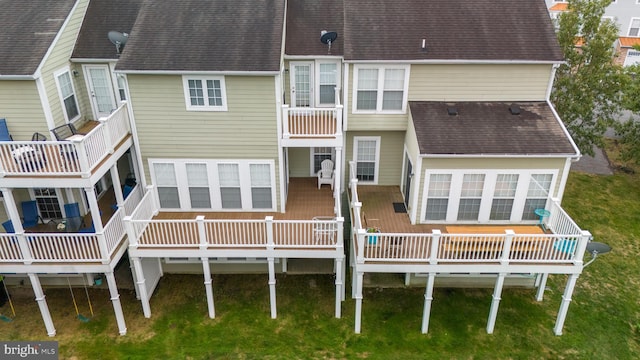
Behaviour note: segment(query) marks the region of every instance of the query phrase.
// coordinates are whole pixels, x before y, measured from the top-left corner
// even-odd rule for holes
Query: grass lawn
[[[334,290],[333,277],[281,275],[277,277],[278,319],[270,319],[267,275],[214,275],[214,292],[217,319],[208,319],[202,275],[165,275],[151,301],[152,318],[144,319],[140,305],[132,292],[122,291],[121,296],[128,328],[127,336],[119,337],[107,290],[90,290],[95,315],[89,323],[77,321],[68,289],[46,289],[47,298],[58,334],[55,338],[48,338],[32,293],[16,290],[15,297],[17,315],[13,323],[0,322],[0,340],[56,340],[60,342],[61,358],[88,359],[306,359],[310,358],[349,359],[423,359],[427,358],[468,359],[640,359],[640,175],[618,174],[611,176],[596,176],[572,173],[562,204],[582,228],[590,230],[597,241],[610,244],[614,249],[587,267],[578,281],[565,325],[563,336],[555,336],[552,331],[567,276],[550,276],[544,302],[535,302],[535,290],[504,289],[494,334],[489,336],[485,330],[491,299],[492,289],[435,289],[429,335],[420,334],[425,288],[366,289],[364,294],[362,334],[354,334],[354,301],[349,298],[343,303],[343,319],[333,318]],[[89,310],[82,292],[77,291],[81,314],[87,315]],[[8,313],[6,304],[0,311]]]

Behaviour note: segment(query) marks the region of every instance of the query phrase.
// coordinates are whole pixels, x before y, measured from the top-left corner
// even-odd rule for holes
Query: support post
[[[276,290],[275,286],[276,284],[275,274],[274,257],[269,257],[268,260],[269,282],[270,298],[270,302],[271,318],[274,319],[277,317],[276,304]]]
[[[146,287],[146,280],[145,280],[140,258],[136,257],[132,257],[131,260],[134,263],[135,277],[137,279],[136,286],[137,284],[139,294],[143,309],[143,313],[146,318],[150,318],[151,315],[149,298]]]
[[[562,335],[563,326],[565,321],[569,306],[572,299],[572,294],[577,280],[579,276],[578,274],[571,274],[567,282],[560,306],[558,314],[554,328],[554,333],[558,336]]]
[[[363,295],[362,291],[363,285],[363,279],[364,273],[359,271],[358,271],[356,276],[355,291],[355,333],[359,334],[361,331],[362,303]]]
[[[215,318],[215,311],[213,293],[212,284],[212,280],[209,262],[208,258],[205,257],[201,258],[203,266],[204,278],[204,283],[206,292],[209,316],[211,319]]]
[[[342,172],[343,168],[342,163],[342,147],[338,145],[335,149],[335,164],[333,184],[334,198],[334,212],[336,215],[336,217],[341,217],[341,195],[342,191],[341,186]]]
[[[540,282],[538,286],[538,289],[536,297],[536,301],[541,301],[543,300],[544,292],[546,287],[546,283],[548,278],[549,273],[543,273],[545,274],[541,274]]]
[[[343,276],[342,271],[343,267],[342,264],[345,258],[335,258],[335,277],[336,275],[335,282],[336,289],[335,300],[335,318],[341,318],[341,309],[343,280]]]
[[[35,296],[35,300],[37,301],[42,317],[46,327],[48,336],[52,337],[56,335],[56,330],[53,323],[48,307],[45,296],[43,291],[37,274],[29,273],[28,275],[34,291]]]
[[[429,258],[430,264],[435,265],[437,264],[438,260],[438,251],[441,238],[441,231],[437,229],[433,229],[435,230],[432,230],[432,235],[430,251]]]
[[[119,208],[123,207],[124,199],[122,191],[122,187],[119,176],[119,173],[117,169],[117,165],[115,163],[110,169],[110,175],[111,177],[115,195],[117,207]]]
[[[105,275],[109,289],[110,294],[110,298],[113,306],[120,335],[125,335],[127,331],[126,325],[117,287],[115,277],[113,272],[106,272]]]
[[[504,273],[497,274],[498,275],[494,289],[493,298],[491,306],[490,311],[487,327],[486,329],[488,334],[492,334],[494,330],[495,324],[496,319],[501,298],[501,294],[506,274]]]
[[[425,300],[423,313],[422,324],[421,332],[424,334],[428,333],[431,306],[433,298],[433,290],[435,279],[436,273],[431,272],[428,276],[427,283],[424,296]]]

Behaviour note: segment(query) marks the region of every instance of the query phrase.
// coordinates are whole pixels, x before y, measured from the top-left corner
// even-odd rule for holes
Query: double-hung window
[[[199,163],[187,163],[185,166],[189,191],[189,195],[191,204],[191,208],[202,208],[207,209],[211,208],[211,201],[209,187],[209,181],[207,171],[207,165]]]
[[[427,197],[425,220],[446,220],[447,215],[450,191],[452,175],[450,174],[431,174],[429,178],[429,183]]]
[[[356,66],[355,70],[354,89],[354,113],[404,113],[406,109],[408,86],[409,70],[409,66]]]
[[[220,76],[183,76],[183,82],[186,106],[187,110],[192,111],[227,111],[226,93],[224,77]]]
[[[218,172],[220,184],[221,202],[223,209],[240,209],[242,208],[239,166],[235,163],[230,164],[222,163],[218,163]]]
[[[628,36],[633,37],[639,37],[640,35],[640,18],[632,18],[631,21],[628,33]]]
[[[354,137],[354,160],[356,163],[356,175],[358,180],[362,182],[376,184],[378,180],[378,168],[380,148],[380,137]]]
[[[553,174],[531,174],[524,209],[522,216],[522,220],[534,220],[538,219],[538,215],[533,212],[539,208],[545,208],[549,194],[553,177]]]
[[[484,185],[485,174],[464,174],[458,211],[458,220],[478,220]]]
[[[162,208],[180,208],[180,203],[177,182],[174,165],[173,163],[156,163],[154,166],[154,171],[159,201]]]
[[[519,175],[517,174],[498,174],[496,180],[490,215],[490,220],[510,220],[518,183]]]
[[[251,191],[252,203],[252,209],[272,209],[271,177],[270,164],[250,164]]]
[[[338,74],[338,63],[334,62],[328,63],[324,63],[318,63],[319,79],[319,91],[318,106],[333,106],[337,103],[335,97],[336,93],[335,90],[337,86]]]
[[[70,122],[80,117],[80,114],[74,87],[71,78],[70,73],[68,69],[65,69],[54,74],[60,97],[64,114],[67,122]]]

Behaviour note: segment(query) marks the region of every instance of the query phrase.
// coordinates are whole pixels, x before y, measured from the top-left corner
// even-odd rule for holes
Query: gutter
[[[145,74],[150,75],[224,75],[247,76],[274,76],[279,75],[279,71],[203,71],[169,70],[122,70],[116,69],[116,73],[124,74],[143,75]]]

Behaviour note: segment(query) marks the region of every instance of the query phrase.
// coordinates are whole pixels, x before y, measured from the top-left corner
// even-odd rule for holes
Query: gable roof
[[[288,1],[287,12],[287,22],[285,52],[288,55],[334,55],[339,56],[343,55],[344,39],[343,40],[344,16],[343,0],[295,0],[293,1]],[[328,51],[328,46],[320,41],[321,32],[322,30],[338,32],[338,36],[337,40],[331,44],[331,52]]]
[[[117,70],[136,71],[279,71],[284,15],[284,1],[276,0],[145,0],[116,68]]]
[[[143,0],[91,0],[87,9],[80,32],[71,57],[75,59],[118,59],[115,45],[111,43],[107,36],[109,31],[116,31],[126,33],[130,33]]]
[[[393,0],[349,0],[344,2],[345,15],[344,56],[346,60],[475,60],[534,61],[555,62],[562,61],[562,56],[544,0],[515,1],[511,0]],[[426,39],[426,52],[421,49],[422,39]]]
[[[0,31],[0,76],[11,75],[33,75],[40,64],[74,5],[75,0],[0,0],[0,23],[2,27]]]
[[[545,102],[517,102],[520,109],[520,115],[512,115],[509,109],[512,103],[504,102],[413,102],[409,104],[421,154],[426,155],[563,155],[571,156],[578,153],[561,124],[555,117],[550,105]],[[457,115],[448,115],[448,107],[457,109]]]

